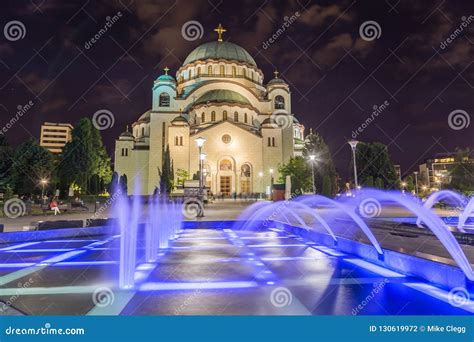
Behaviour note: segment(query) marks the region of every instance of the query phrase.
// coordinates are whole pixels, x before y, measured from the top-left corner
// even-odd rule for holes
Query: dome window
[[[223,111],[223,120],[226,121],[227,121],[228,117],[228,115],[227,111]]]
[[[235,77],[237,76],[237,70],[235,66],[233,66],[232,69],[232,76]]]
[[[275,97],[274,102],[274,108],[277,109],[285,109],[285,101],[283,97],[284,96],[279,95]]]
[[[159,106],[162,107],[169,107],[170,105],[170,98],[169,94],[165,93],[161,93],[159,97]]]
[[[223,76],[221,77],[225,76],[225,68],[222,64],[220,67],[220,76]]]
[[[206,113],[202,112],[201,117],[201,123],[205,123],[205,114]]]
[[[201,69],[199,66],[197,69],[197,76],[198,78],[201,74]]]
[[[216,121],[216,113],[217,112],[213,111],[211,113],[211,121]]]
[[[247,113],[244,113],[244,123],[247,124],[248,122],[248,117]]]
[[[208,75],[213,75],[212,66],[208,66]]]
[[[238,122],[239,120],[239,116],[237,111],[235,112],[234,113],[234,122]]]

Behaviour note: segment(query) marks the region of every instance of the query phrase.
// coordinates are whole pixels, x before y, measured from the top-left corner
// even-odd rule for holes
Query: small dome
[[[279,84],[286,85],[288,84],[282,79],[277,77],[275,78],[274,78],[268,82],[268,85],[275,85]]]
[[[120,136],[119,139],[122,140],[133,140],[134,138],[133,134],[127,130],[128,131],[123,132]]]
[[[252,56],[243,48],[235,44],[228,42],[223,42],[213,41],[201,45],[194,49],[187,57],[183,64],[183,66],[199,60],[216,59],[214,60],[222,59],[241,62],[249,64],[256,67],[256,63]]]
[[[275,119],[270,117],[271,118],[266,118],[262,123],[262,127],[265,128],[277,128],[279,127]]]
[[[237,103],[245,105],[250,105],[250,103],[245,97],[238,93],[234,91],[228,90],[212,90],[207,92],[194,102],[194,105],[212,103]]]
[[[299,120],[297,120],[297,119],[294,115],[293,117],[293,123],[296,124],[300,124]]]
[[[171,121],[171,123],[175,125],[184,124],[188,124],[188,120],[184,117],[181,115],[178,116]]]
[[[157,79],[157,81],[161,81],[162,82],[166,81],[176,83],[176,81],[174,77],[170,75],[166,74],[164,74],[160,75]]]

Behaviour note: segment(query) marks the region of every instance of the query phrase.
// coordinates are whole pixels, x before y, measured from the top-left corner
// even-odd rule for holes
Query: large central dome
[[[214,42],[209,42],[199,46],[192,51],[188,56],[182,65],[186,65],[199,60],[214,59],[219,59],[232,60],[245,63],[252,65],[256,67],[256,63],[252,56],[243,48],[235,44],[229,42],[225,42],[213,41]]]

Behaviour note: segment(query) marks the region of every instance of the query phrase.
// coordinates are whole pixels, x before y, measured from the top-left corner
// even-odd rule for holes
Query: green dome
[[[227,102],[232,103],[237,103],[245,105],[250,105],[250,102],[243,96],[236,92],[229,90],[212,90],[207,92],[194,102],[194,105],[203,104],[215,102],[219,102],[223,103]]]
[[[171,77],[173,76],[166,74],[162,74],[164,75],[160,75],[157,79],[159,81],[167,81],[176,82],[174,78],[175,77]]]
[[[228,42],[222,42],[212,41],[199,46],[190,53],[182,65],[186,65],[195,61],[199,60],[214,59],[218,59],[233,60],[246,63],[252,65],[256,67],[256,63],[252,56],[243,48],[235,44]]]

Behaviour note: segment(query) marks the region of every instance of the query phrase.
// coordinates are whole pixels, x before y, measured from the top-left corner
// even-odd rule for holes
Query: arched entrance
[[[218,169],[217,186],[218,193],[226,197],[230,197],[230,196],[235,190],[235,172],[234,163],[232,159],[227,156],[219,161]]]
[[[250,164],[249,163],[245,163],[241,166],[240,183],[240,192],[246,194],[248,194],[252,192],[252,168]]]

